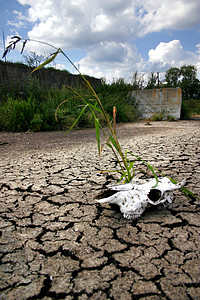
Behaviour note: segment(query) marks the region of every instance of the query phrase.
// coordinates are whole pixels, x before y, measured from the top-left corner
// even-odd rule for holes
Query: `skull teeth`
[[[124,218],[129,219],[129,220],[138,218],[140,215],[134,214],[125,214],[124,212],[123,216]]]

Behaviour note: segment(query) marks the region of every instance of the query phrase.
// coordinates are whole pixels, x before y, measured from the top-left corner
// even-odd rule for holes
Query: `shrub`
[[[184,120],[190,119],[190,117],[192,114],[196,115],[195,114],[199,115],[200,113],[200,99],[190,99],[188,100],[184,100],[182,101],[181,114],[181,119],[186,119]]]
[[[162,121],[167,118],[164,117],[166,116],[164,112],[165,111],[159,111],[161,112],[156,112],[152,115],[151,119],[153,120],[151,121]]]
[[[106,112],[111,116],[112,116],[113,108],[115,106],[117,110],[117,122],[121,123],[122,122],[132,122],[137,120],[139,116],[139,113],[135,103],[130,103],[128,94],[129,90],[119,91],[120,88],[125,86],[116,87],[118,86],[116,84],[111,87],[112,88],[107,87],[109,88],[98,95],[104,107]]]
[[[7,102],[4,103],[0,109],[0,114],[1,118],[0,127],[1,130],[10,131],[17,131],[17,132],[30,130],[31,126],[31,122],[34,116],[36,110],[35,106],[34,101],[33,102],[30,96],[27,100],[27,101],[20,99],[17,100],[10,97],[9,97]]]
[[[30,123],[31,123],[30,129],[34,132],[41,131],[41,129],[43,125],[43,115],[42,115],[38,113],[36,113]]]
[[[161,110],[160,112],[156,112],[152,115],[151,120],[154,121],[176,121],[176,118],[173,116],[169,114],[168,113],[166,110]]]
[[[177,121],[177,120],[174,116],[170,115],[167,115],[167,121],[172,121],[170,122]]]

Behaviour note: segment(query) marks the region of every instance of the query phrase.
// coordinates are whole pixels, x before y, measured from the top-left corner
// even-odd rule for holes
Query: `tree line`
[[[147,89],[157,88],[170,87],[174,88],[179,87],[182,89],[182,95],[184,100],[193,99],[200,99],[200,81],[197,77],[197,70],[196,66],[192,65],[184,65],[180,68],[174,67],[171,68],[165,72],[165,79],[162,81],[159,80],[159,73],[156,73],[152,72],[149,77],[148,82],[146,86]]]
[[[160,72],[151,72],[147,77],[147,74],[139,75],[138,71],[134,72],[132,77],[128,84],[123,77],[116,80],[113,79],[112,83],[108,85],[104,79],[100,79],[103,85],[111,90],[115,90],[117,89],[121,91],[127,91],[141,89],[146,89],[169,88],[173,88],[180,87],[182,90],[182,94],[183,100],[187,100],[191,99],[196,100],[200,99],[200,81],[197,77],[197,70],[196,66],[192,65],[184,65],[180,68],[174,67],[170,68],[165,72],[165,76],[163,80],[160,80]]]

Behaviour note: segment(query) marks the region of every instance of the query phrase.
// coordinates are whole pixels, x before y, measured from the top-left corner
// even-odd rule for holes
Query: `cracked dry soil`
[[[97,155],[97,148],[94,137],[94,130],[82,130],[73,132],[67,136],[62,132],[34,133],[0,133],[0,204],[0,253],[1,257],[0,274],[0,299],[10,300],[33,299],[126,299],[200,299],[199,237],[199,204],[197,199],[184,196],[180,191],[175,191],[175,200],[168,208],[154,209],[147,209],[140,219],[134,220],[123,219],[118,208],[108,204],[98,205],[93,199],[107,184],[116,183],[115,177],[96,171],[114,168],[116,163],[110,152],[105,150],[99,162]],[[165,122],[157,122],[148,127],[143,123],[118,125],[118,135],[123,148],[130,150],[178,181],[187,178],[187,187],[199,196],[199,177],[200,173],[199,160],[199,121],[180,121],[171,123]]]

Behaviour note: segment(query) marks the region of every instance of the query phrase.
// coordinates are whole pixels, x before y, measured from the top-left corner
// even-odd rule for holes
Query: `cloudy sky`
[[[0,0],[0,25],[2,30],[0,40],[0,54],[3,54],[3,32],[7,44],[11,36],[18,35],[27,38],[39,40],[52,44],[57,47],[61,47],[76,65],[82,73],[97,77],[104,77],[110,80],[122,77],[130,80],[135,70],[142,74],[154,71],[162,73],[172,67],[179,67],[185,64],[197,65],[198,75],[200,79],[200,0],[88,0]],[[29,43],[26,49],[39,53],[47,54],[54,51],[36,43]],[[74,72],[72,68],[60,54],[55,62],[55,67]],[[7,61],[23,61],[23,57],[16,52],[8,53]]]

